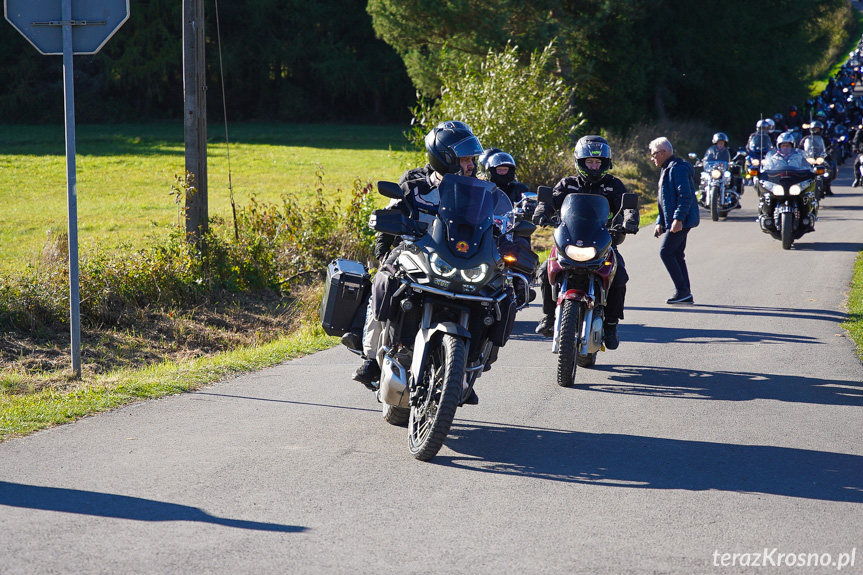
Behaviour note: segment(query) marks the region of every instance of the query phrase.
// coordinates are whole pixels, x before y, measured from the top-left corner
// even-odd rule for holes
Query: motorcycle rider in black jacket
[[[577,142],[574,152],[576,175],[563,178],[553,188],[553,205],[549,206],[542,202],[538,204],[532,221],[538,225],[547,224],[549,217],[559,210],[565,197],[572,193],[583,193],[603,195],[609,202],[612,215],[620,212],[622,197],[627,191],[622,181],[608,173],[612,166],[610,147],[605,139],[599,136],[584,136]],[[625,269],[625,263],[619,251],[615,250],[618,258],[618,268],[610,287],[605,311],[604,340],[607,349],[615,349],[620,345],[616,326],[624,316],[624,304],[628,275]],[[556,308],[548,275],[548,260],[537,271],[541,284],[543,317],[534,331],[547,337],[552,335]],[[626,233],[636,233],[639,228],[639,210],[625,210],[623,217],[623,226]],[[613,245],[617,246],[622,241],[617,234],[613,234]]]
[[[398,210],[409,216],[413,213],[420,222],[431,223],[438,211],[440,199],[437,189],[444,175],[448,173],[476,177],[476,156],[482,153],[482,147],[469,126],[461,121],[446,121],[439,124],[428,133],[425,140],[428,162],[426,166],[407,170],[398,181],[405,197],[390,202],[386,208]],[[372,390],[376,389],[374,383],[380,377],[380,367],[376,359],[376,354],[380,331],[380,323],[374,318],[374,310],[368,305],[361,343],[364,361],[354,374],[354,379]],[[375,240],[375,256],[382,265],[394,261],[400,251],[398,247],[392,249],[396,239],[393,235],[377,233]],[[347,346],[356,349],[360,336],[355,333],[348,333],[341,339]]]

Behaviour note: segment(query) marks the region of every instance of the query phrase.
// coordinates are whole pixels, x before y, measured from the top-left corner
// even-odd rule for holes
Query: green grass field
[[[404,151],[408,145],[401,126],[378,126],[242,124],[228,127],[230,146],[226,146],[224,125],[209,125],[208,163],[209,207],[211,216],[230,217],[229,161],[234,198],[238,206],[245,205],[253,194],[258,200],[278,202],[283,193],[308,196],[316,186],[316,172],[322,167],[324,189],[338,197],[338,190],[351,190],[354,180],[371,181],[396,179],[419,160],[415,152]],[[142,246],[154,235],[163,236],[165,226],[178,220],[178,208],[170,191],[177,177],[185,171],[183,124],[149,124],[145,125],[81,125],[76,127],[76,161],[79,245],[83,254],[94,246],[111,249],[121,245]],[[0,270],[34,261],[50,235],[66,231],[68,225],[66,181],[65,132],[63,126],[34,126],[0,125],[0,197],[3,203],[3,224],[0,228]]]

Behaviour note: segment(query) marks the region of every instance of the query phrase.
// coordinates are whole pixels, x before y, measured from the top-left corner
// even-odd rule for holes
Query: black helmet
[[[502,151],[497,151],[488,157],[484,166],[488,174],[489,180],[499,186],[505,186],[514,181],[516,165],[515,161],[511,155]],[[510,168],[505,175],[501,175],[496,172],[496,168],[503,166]]]
[[[597,182],[605,176],[612,167],[610,147],[605,139],[599,136],[591,135],[593,136],[585,136],[578,140],[574,152],[575,163],[577,172],[591,182]],[[602,162],[599,170],[590,170],[586,167],[585,160],[589,158],[599,158]]]
[[[712,143],[715,144],[719,141],[721,140],[725,141],[727,146],[728,140],[727,134],[720,132],[713,134],[712,141]]]
[[[478,162],[480,166],[487,170],[488,168],[488,161],[491,156],[496,153],[503,151],[498,148],[493,147],[485,149],[478,157]]]
[[[430,166],[437,172],[441,174],[451,173],[456,174],[462,170],[458,158],[478,156],[484,150],[468,125],[459,121],[444,121],[431,130],[425,139],[425,145]]]

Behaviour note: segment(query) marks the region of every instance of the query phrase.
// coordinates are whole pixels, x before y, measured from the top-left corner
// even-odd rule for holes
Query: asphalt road
[[[558,388],[549,342],[532,334],[540,313],[536,306],[519,313],[513,339],[502,351],[498,363],[477,382],[480,405],[461,407],[446,445],[431,463],[416,462],[408,453],[406,430],[383,423],[374,395],[350,379],[357,357],[340,347],[217,384],[199,392],[142,403],[0,444],[0,573],[581,573],[585,574],[831,572],[844,563],[842,572],[863,573],[863,368],[841,326],[854,258],[863,246],[863,193],[850,187],[850,167],[845,166],[816,228],[787,252],[754,223],[757,199],[748,187],[742,208],[720,223],[705,218],[691,234],[687,251],[696,305],[676,308],[663,303],[673,287],[658,257],[659,244],[648,227],[621,246],[631,278],[619,350],[600,354],[596,369],[579,369],[575,388]],[[801,560],[811,567],[788,567]]]

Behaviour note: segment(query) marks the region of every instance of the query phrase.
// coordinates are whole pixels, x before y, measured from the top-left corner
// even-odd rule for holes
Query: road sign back
[[[129,17],[129,0],[67,0],[71,2],[72,18],[70,23],[72,28],[72,54],[96,54],[107,41]],[[63,55],[62,26],[66,23],[62,19],[62,0],[43,0],[36,2],[29,0],[4,0],[5,18],[40,52],[47,55]]]

